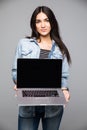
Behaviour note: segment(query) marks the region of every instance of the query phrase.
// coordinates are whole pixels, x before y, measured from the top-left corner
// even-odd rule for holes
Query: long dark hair
[[[51,39],[53,39],[56,43],[60,49],[63,55],[66,55],[68,63],[70,64],[71,62],[71,58],[69,52],[67,48],[63,42],[60,36],[59,30],[59,26],[54,14],[51,9],[45,6],[40,6],[36,8],[31,17],[30,25],[32,30],[31,37],[36,37],[36,39],[40,38],[40,34],[37,32],[36,27],[36,17],[38,14],[38,13],[42,12],[46,14],[49,19],[49,20],[51,27],[51,32],[50,33]]]

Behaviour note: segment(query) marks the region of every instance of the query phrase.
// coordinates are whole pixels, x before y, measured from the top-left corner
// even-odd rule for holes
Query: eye
[[[45,19],[46,22],[50,22],[49,21],[48,17],[47,19]]]
[[[40,20],[36,20],[36,23],[40,23]]]

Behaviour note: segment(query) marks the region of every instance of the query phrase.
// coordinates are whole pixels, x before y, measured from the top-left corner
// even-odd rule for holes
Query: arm
[[[15,88],[17,83],[17,60],[20,56],[21,58],[21,45],[19,41],[18,47],[17,45],[15,52],[15,55],[12,67],[12,77],[13,81],[15,84],[14,90],[15,89],[16,90],[16,88]]]
[[[70,98],[70,94],[68,86],[68,82],[69,72],[69,65],[67,61],[66,57],[64,57],[62,65],[62,88],[61,88],[63,92],[67,102],[68,102]]]

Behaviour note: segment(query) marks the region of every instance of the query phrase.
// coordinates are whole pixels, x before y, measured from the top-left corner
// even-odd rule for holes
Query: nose
[[[45,26],[45,22],[42,22],[41,25],[42,28],[46,27]]]

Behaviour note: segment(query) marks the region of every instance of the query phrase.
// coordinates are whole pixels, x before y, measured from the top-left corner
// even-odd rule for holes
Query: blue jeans
[[[42,122],[42,126],[43,130],[59,130],[60,123],[62,118],[63,112],[63,107],[61,107],[60,111],[56,116],[48,118],[46,117],[44,117],[44,109],[45,111],[44,107],[39,106],[41,107],[36,107],[36,113],[35,117],[28,118],[20,117],[19,115],[18,120],[18,130],[38,130],[38,128],[40,120],[40,118]]]

